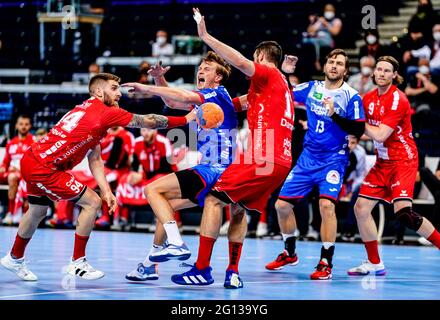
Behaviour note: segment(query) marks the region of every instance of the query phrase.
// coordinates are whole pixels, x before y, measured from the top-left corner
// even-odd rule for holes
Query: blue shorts
[[[334,201],[338,200],[339,194],[341,189],[346,167],[348,163],[344,160],[338,159],[330,161],[326,159],[318,159],[310,157],[308,152],[305,149],[298,160],[297,164],[291,171],[287,177],[283,185],[278,198],[290,202],[306,197],[311,192],[314,187],[319,187],[320,198],[327,198]]]
[[[217,181],[223,172],[227,167],[222,167],[214,166],[206,164],[201,164],[191,168],[176,172],[176,176],[179,182],[182,196],[183,199],[188,199],[195,203],[203,207],[205,198]]]

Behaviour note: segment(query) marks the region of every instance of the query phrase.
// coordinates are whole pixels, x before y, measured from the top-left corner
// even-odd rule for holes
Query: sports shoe
[[[13,221],[12,213],[8,212],[3,219],[2,224],[5,225],[12,225]]]
[[[85,257],[81,257],[76,260],[73,261],[71,260],[67,268],[67,273],[74,276],[77,276],[84,279],[89,280],[94,280],[102,278],[105,274],[101,271],[95,269],[90,265]]]
[[[425,246],[433,246],[433,245],[430,241],[423,237],[419,237],[418,239],[418,243]]]
[[[156,264],[152,264],[152,265],[148,267],[143,265],[143,263],[139,263],[136,269],[132,271],[125,276],[126,279],[132,281],[140,281],[153,280],[157,280],[159,279],[158,270],[158,265]]]
[[[186,260],[190,258],[191,254],[188,247],[183,243],[181,246],[178,246],[173,244],[169,244],[161,250],[156,252],[149,255],[149,260],[156,263],[163,262],[170,260]]]
[[[313,280],[330,280],[332,277],[332,269],[329,265],[329,264],[322,260],[318,263],[318,264],[315,271],[310,275],[310,278]]]
[[[262,237],[268,234],[268,226],[266,222],[258,222],[256,233],[257,238],[258,237]]]
[[[221,235],[227,235],[228,233],[230,222],[229,220],[225,222],[221,227],[219,233]]]
[[[381,260],[381,262],[377,264],[372,264],[369,260],[365,260],[360,266],[352,268],[347,271],[348,275],[355,276],[363,276],[371,274],[374,275],[379,276],[383,276],[386,274],[386,270],[384,265]]]
[[[108,218],[106,217],[102,217],[95,221],[95,227],[100,228],[110,228],[110,222]]]
[[[13,259],[9,252],[6,256],[0,259],[0,264],[7,269],[13,272],[21,279],[25,281],[37,281],[38,279],[36,275],[29,270],[23,257],[19,259]]]
[[[286,250],[284,250],[283,253],[279,254],[275,261],[273,261],[269,263],[265,266],[266,269],[271,270],[281,270],[286,265],[294,266],[298,264],[299,260],[296,253],[294,256],[289,256]]]
[[[243,288],[243,283],[238,273],[237,273],[233,270],[227,270],[226,273],[224,285],[225,288],[230,289],[236,289]]]
[[[186,285],[203,286],[213,284],[214,280],[211,275],[212,268],[210,267],[201,270],[197,269],[195,264],[189,271],[179,274],[172,275],[171,280],[175,283],[181,285]]]

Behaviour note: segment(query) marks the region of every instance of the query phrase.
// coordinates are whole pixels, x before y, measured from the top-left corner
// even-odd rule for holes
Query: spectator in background
[[[438,89],[440,84],[440,80],[438,77],[431,75],[429,64],[429,60],[423,58],[419,60],[417,73],[410,76],[405,92],[411,104],[413,109],[417,112],[425,110],[430,110],[438,108],[440,104],[438,100],[439,96],[438,93]]]
[[[378,29],[368,29],[364,35],[365,45],[363,45],[360,49],[360,51],[359,56],[362,57],[367,56],[371,56],[375,59],[376,59],[381,56],[386,55],[388,50],[388,47],[381,44],[380,41],[380,36],[377,30]]]
[[[404,64],[403,69],[408,75],[410,75],[417,72],[418,66],[418,61],[420,58],[429,59],[431,54],[431,50],[429,46],[429,41],[425,39],[422,32],[423,28],[419,24],[414,24],[409,26],[408,35],[404,36],[400,41],[400,45],[404,50],[401,60]]]
[[[101,67],[96,63],[94,62],[90,64],[88,68],[89,76],[90,79],[97,74],[102,72]]]
[[[310,24],[307,28],[307,32],[304,34],[303,43],[308,44],[312,44],[315,48],[316,59],[315,63],[315,67],[318,71],[322,70],[320,59],[321,59],[321,47],[325,47],[334,48],[334,38],[340,34],[342,27],[342,21],[336,17],[336,11],[335,7],[331,4],[326,4],[324,8],[323,16],[313,15],[309,15],[309,20]]]
[[[31,145],[34,141],[34,137],[30,132],[32,125],[30,116],[24,115],[20,115],[17,120],[15,128],[19,134],[16,136],[7,143],[3,162],[0,166],[0,183],[4,184],[8,184],[8,210],[4,219],[3,220],[3,224],[11,225],[12,224],[19,224],[19,219],[12,214],[15,212],[15,201],[21,176],[20,167],[20,162],[25,152]]]
[[[170,56],[174,54],[174,49],[173,45],[167,42],[168,40],[168,33],[164,30],[158,30],[156,34],[156,40],[152,45],[152,55],[153,57],[166,56]]]
[[[417,11],[411,18],[408,25],[408,29],[412,26],[417,25],[420,29],[425,39],[431,40],[432,34],[432,28],[435,22],[436,17],[436,13],[433,8],[431,0],[419,0],[418,3]]]
[[[146,206],[148,203],[143,191],[145,186],[161,177],[173,172],[177,171],[176,165],[172,161],[173,149],[170,140],[156,131],[144,128],[141,131],[141,136],[135,139],[133,158],[131,169],[133,170],[121,176],[120,182],[116,191],[116,195],[119,205],[117,212],[120,213],[120,219],[123,224],[128,222],[128,206]],[[177,223],[181,224],[179,216],[175,214]]]
[[[360,73],[350,76],[347,83],[357,91],[362,98],[364,94],[373,89],[375,86],[371,77],[375,66],[375,59],[371,56],[363,56],[360,60]]]
[[[139,69],[138,82],[142,84],[153,84],[154,82],[152,77],[149,73],[148,71],[151,69],[151,65],[146,61],[142,61],[139,67]]]
[[[35,133],[35,141],[38,141],[48,133],[47,129],[45,128],[39,128]]]
[[[440,76],[440,22],[436,23],[435,23],[432,29],[433,35],[432,33],[433,39],[433,41],[431,49],[430,64],[431,73],[436,76]]]

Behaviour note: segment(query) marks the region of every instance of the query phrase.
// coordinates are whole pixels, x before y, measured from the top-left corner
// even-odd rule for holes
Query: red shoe
[[[276,260],[267,264],[265,267],[269,270],[282,270],[285,265],[289,265],[294,266],[298,264],[299,260],[296,253],[294,256],[289,256],[285,250],[284,249],[283,253],[279,254]]]
[[[311,274],[310,278],[313,280],[330,280],[332,277],[332,269],[329,265],[329,264],[321,260],[317,266],[315,271]]]

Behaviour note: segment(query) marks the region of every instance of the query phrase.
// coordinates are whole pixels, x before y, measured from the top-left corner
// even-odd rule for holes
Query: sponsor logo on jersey
[[[332,192],[336,192],[339,190],[336,188],[330,188],[329,191]]]
[[[216,97],[217,95],[216,91],[213,91],[209,93],[204,95],[205,100],[213,97]]]
[[[400,181],[399,181],[395,182],[395,183],[391,185],[391,188],[394,188],[400,185]]]
[[[339,184],[340,180],[340,176],[338,171],[334,170],[332,170],[328,172],[326,177],[326,181],[332,184]]]
[[[319,100],[322,100],[323,96],[323,94],[315,91],[313,94],[313,97]]]

